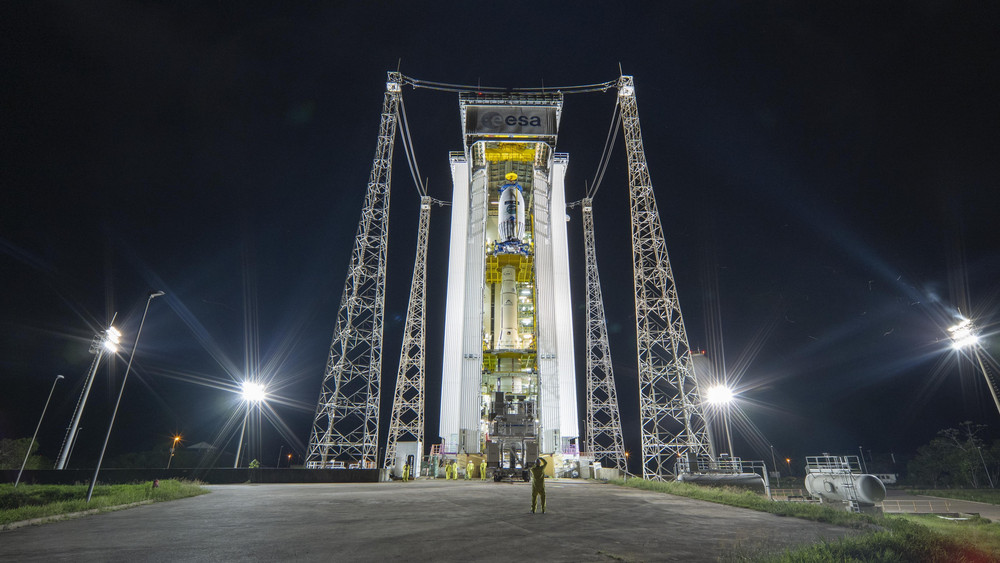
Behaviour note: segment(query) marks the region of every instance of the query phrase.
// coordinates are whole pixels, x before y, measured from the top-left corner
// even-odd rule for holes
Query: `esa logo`
[[[540,116],[535,116],[521,115],[517,116],[513,115],[503,115],[497,112],[488,112],[483,115],[480,121],[482,128],[490,130],[498,130],[507,127],[513,127],[517,126],[526,127],[538,127],[542,125]]]

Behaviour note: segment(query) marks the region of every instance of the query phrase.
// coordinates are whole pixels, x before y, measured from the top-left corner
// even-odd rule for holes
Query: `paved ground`
[[[1000,506],[986,503],[920,495],[912,495],[900,490],[888,489],[886,498],[882,504],[885,513],[953,513],[978,514],[995,522],[1000,522]]]
[[[0,561],[466,561],[713,561],[740,551],[751,554],[851,533],[843,528],[640,490],[580,481],[552,480],[547,483],[549,501],[547,514],[529,514],[530,488],[529,484],[422,480],[408,483],[209,486],[211,494],[64,521],[0,532]]]

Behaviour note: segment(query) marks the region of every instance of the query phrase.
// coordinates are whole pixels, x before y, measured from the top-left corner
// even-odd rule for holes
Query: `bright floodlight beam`
[[[707,390],[705,399],[708,403],[720,406],[723,413],[723,420],[729,455],[734,456],[731,436],[730,419],[729,413],[730,405],[734,402],[735,398],[733,390],[729,387],[723,384],[718,384],[711,387]]]
[[[262,402],[267,398],[266,389],[263,384],[255,382],[246,381],[241,384],[241,394],[244,401],[254,403],[258,403]]]
[[[979,336],[975,326],[970,319],[962,319],[959,323],[947,329],[951,336],[953,342],[952,345],[955,350],[971,349],[974,356],[986,381],[987,386],[990,391],[998,412],[1000,412],[1000,398],[982,359],[979,343]]]
[[[117,354],[118,345],[122,333],[112,325],[97,335],[93,341],[89,350],[91,354],[96,354],[85,380],[85,384],[66,435],[63,445],[55,465],[55,469],[62,470],[66,468],[76,440],[82,413],[86,405],[90,390],[95,379],[98,368],[105,353]],[[111,319],[113,323],[118,313]]]
[[[713,404],[727,404],[733,401],[734,397],[733,391],[729,387],[720,384],[709,388],[706,395],[706,401]]]
[[[970,347],[978,343],[979,337],[971,320],[969,319],[963,319],[961,322],[947,329],[951,336],[953,342],[952,345],[954,349],[958,350]]]
[[[251,405],[258,406],[265,400],[267,396],[265,387],[262,383],[250,381],[245,381],[241,383],[241,397],[246,406],[245,416],[242,426],[233,468],[238,468],[239,461],[247,423],[249,417]]]
[[[86,500],[88,504],[91,500],[92,496],[98,477],[102,462],[124,391],[134,358],[138,342],[151,301],[155,298],[164,295],[164,291],[154,291],[149,294],[140,323],[138,328],[133,346],[112,415],[104,440],[93,476],[89,485]],[[120,334],[117,330],[112,327],[108,330],[109,336],[113,333]]]

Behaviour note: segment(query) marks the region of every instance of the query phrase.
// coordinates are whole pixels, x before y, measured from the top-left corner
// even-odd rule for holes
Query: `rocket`
[[[500,187],[498,226],[500,243],[522,242],[525,235],[525,206],[522,187],[517,181],[517,174],[512,172],[506,175],[507,182]]]

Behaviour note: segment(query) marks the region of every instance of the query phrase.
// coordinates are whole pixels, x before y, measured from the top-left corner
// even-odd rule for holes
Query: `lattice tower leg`
[[[377,467],[379,400],[381,376],[384,300],[392,151],[396,133],[402,80],[400,73],[389,72],[375,156],[357,232],[349,269],[339,309],[307,453],[307,467],[326,467],[335,463],[368,468]]]
[[[585,247],[587,292],[586,343],[587,356],[586,365],[587,380],[586,433],[586,444],[594,459],[605,467],[613,467],[627,473],[627,464],[621,427],[620,416],[609,345],[605,313],[597,263],[591,198],[584,198],[582,202],[583,226]]]
[[[388,436],[384,466],[391,467],[395,460],[397,442],[403,439],[416,441],[423,445],[424,438],[425,343],[426,295],[426,261],[431,205],[431,197],[423,196],[421,201],[416,251],[408,310],[406,318],[395,389],[392,413]]]
[[[709,455],[707,430],[699,392],[691,363],[689,346],[643,147],[633,80],[631,76],[621,76],[618,87],[629,173],[630,198],[637,333],[638,370],[643,474],[643,478],[661,480],[675,477],[675,465],[678,459],[691,453]]]

